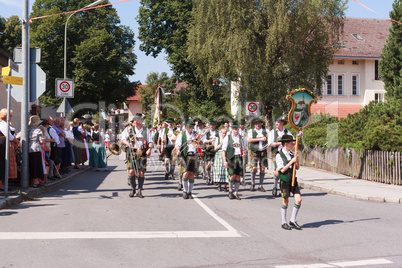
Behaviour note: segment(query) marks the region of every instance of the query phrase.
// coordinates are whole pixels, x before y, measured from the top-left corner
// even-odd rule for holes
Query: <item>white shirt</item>
[[[248,140],[252,139],[253,137],[253,130],[255,130],[257,133],[256,138],[260,138],[264,137],[263,132],[264,129],[262,127],[260,130],[254,129],[252,129],[248,131]],[[262,144],[264,143],[261,141],[260,140],[259,145],[258,151],[262,151],[264,149]],[[267,142],[269,139],[269,131],[265,130],[267,134]],[[269,143],[268,144],[269,146]]]
[[[192,144],[193,139],[194,141],[194,131],[191,132],[193,133],[186,132],[188,131],[182,131],[178,136],[176,140],[176,146],[180,146],[179,147],[181,151],[184,150],[186,145],[183,145],[183,148],[182,145],[182,135],[185,135],[182,133],[186,133],[187,141],[187,152],[191,152],[196,153],[196,149]]]
[[[0,120],[0,131],[4,134],[2,135],[6,135],[7,133],[7,122],[2,120]],[[11,134],[11,127],[10,125],[9,134],[9,141],[12,141],[14,139],[14,135]]]
[[[281,136],[282,137],[285,133],[285,128],[281,131],[277,128],[275,128],[270,131],[269,136],[268,143],[269,145],[273,143],[273,142],[277,142]],[[275,135],[275,131],[277,131],[277,141],[274,140]],[[282,149],[282,145],[279,145],[278,147],[278,151]],[[290,131],[287,130],[287,134],[293,136]]]
[[[163,134],[162,138],[166,138],[167,144],[168,145],[174,145],[174,141],[173,143],[172,140],[175,135],[174,136],[174,132],[173,128],[168,128],[167,127],[168,131],[166,135],[165,136],[166,129],[165,127],[165,130],[164,128],[162,132]]]
[[[136,127],[130,126],[128,128],[127,126],[121,134],[121,140],[124,140],[129,142],[130,144],[130,139],[129,137],[130,131],[134,131],[137,142],[137,143],[134,144],[134,149],[141,149],[136,147],[138,146],[141,147],[146,144],[145,143],[146,141],[149,145],[149,143],[152,143],[152,137],[148,128],[145,132],[144,129],[145,128],[137,129]]]
[[[55,142],[57,145],[60,144],[59,136],[58,135],[55,129],[51,126],[48,127],[50,127],[48,131],[50,136],[51,136],[51,138],[55,140]]]
[[[282,158],[280,154],[279,153],[276,155],[276,159],[277,169],[278,171],[284,167],[285,165]],[[288,162],[292,159],[291,154],[293,155],[293,152],[287,151],[284,149],[282,149],[282,151],[285,155],[288,161]],[[292,168],[291,166],[290,168]]]
[[[234,149],[234,155],[242,155],[241,148],[243,145],[243,148],[247,148],[244,146],[247,146],[246,142],[244,138],[241,139],[240,135],[238,135],[234,137],[233,134],[234,133],[231,133],[228,135],[223,139],[222,150],[227,151],[228,146],[228,142],[229,136],[230,134],[232,137],[233,143],[232,145]],[[243,144],[241,147],[241,141]]]
[[[110,136],[107,132],[105,135],[105,140],[106,142],[110,142]]]

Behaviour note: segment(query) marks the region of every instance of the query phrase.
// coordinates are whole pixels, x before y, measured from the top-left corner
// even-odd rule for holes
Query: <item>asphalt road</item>
[[[202,179],[197,179],[193,192],[196,198],[192,200],[184,200],[176,189],[177,181],[164,181],[161,163],[153,159],[149,164],[143,193],[144,199],[128,197],[127,173],[123,161],[112,155],[108,162],[112,173],[90,171],[61,186],[58,190],[41,195],[34,200],[0,211],[0,267],[369,267],[402,267],[402,215],[401,206],[396,204],[361,201],[306,190],[302,190],[303,202],[297,219],[304,229],[288,231],[281,229],[281,198],[273,198],[269,192],[251,192],[242,187],[240,192],[242,200],[229,200],[226,193],[217,191],[216,186],[207,186]],[[272,189],[272,178],[267,178],[265,184],[266,189]],[[288,215],[290,219],[293,201],[291,197]]]

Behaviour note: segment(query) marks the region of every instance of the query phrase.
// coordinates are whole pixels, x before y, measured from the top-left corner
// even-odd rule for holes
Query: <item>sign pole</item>
[[[30,58],[29,54],[30,52],[29,29],[29,0],[23,0],[22,21],[23,21],[22,28],[22,63],[23,81],[24,79],[23,87],[23,91],[21,103],[21,146],[22,150],[21,183],[22,188],[28,188],[29,182],[29,173],[28,169],[29,165],[29,151],[28,122],[29,90]]]
[[[9,167],[9,161],[10,163],[9,154],[9,149],[10,151],[9,145],[9,141],[10,123],[10,107],[11,91],[12,87],[11,84],[6,84],[7,92],[7,116],[6,120],[7,126],[7,130],[4,134],[6,137],[6,143],[5,162],[5,182],[4,187],[5,195],[8,196],[8,185]],[[11,58],[9,58],[8,65],[9,66],[11,66]],[[10,75],[9,73],[10,77],[12,73],[11,67],[10,69]]]

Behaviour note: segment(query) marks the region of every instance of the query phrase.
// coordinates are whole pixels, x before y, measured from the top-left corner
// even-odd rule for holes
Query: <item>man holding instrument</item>
[[[170,118],[166,120],[166,122],[168,126],[162,131],[163,135],[161,143],[162,148],[164,156],[164,161],[166,170],[165,173],[165,180],[171,179],[174,180],[175,161],[173,161],[172,154],[172,153],[176,139],[176,128],[174,128],[174,118]]]
[[[176,140],[176,147],[177,155],[182,159],[182,163],[185,169],[182,180],[183,184],[183,199],[193,199],[192,195],[192,191],[194,184],[194,179],[196,164],[196,159],[197,147],[203,143],[198,140],[200,136],[193,131],[195,124],[191,119],[185,123],[186,127],[185,130],[181,132],[178,136]]]
[[[297,151],[294,153],[291,151],[294,146],[294,139],[292,135],[284,134],[279,140],[283,147],[276,156],[276,160],[277,168],[276,175],[280,180],[280,187],[283,200],[281,209],[282,223],[282,228],[286,230],[291,230],[291,227],[301,231],[301,228],[296,221],[296,218],[300,208],[302,200],[296,177],[295,176],[295,170],[299,170],[299,162],[298,157],[299,153]],[[293,193],[295,200],[291,219],[288,226],[287,222],[286,217],[289,200],[290,193]],[[294,183],[292,187],[292,180],[294,180]]]
[[[126,153],[127,161],[127,168],[129,177],[129,181],[132,188],[132,190],[129,195],[131,197],[137,196],[138,197],[143,198],[142,191],[145,178],[146,167],[147,157],[150,157],[153,144],[151,135],[149,129],[142,126],[142,115],[138,113],[134,117],[132,121],[132,125],[128,125],[124,130],[121,135],[122,144],[125,144],[127,147]],[[136,193],[136,177],[138,180],[138,189]]]

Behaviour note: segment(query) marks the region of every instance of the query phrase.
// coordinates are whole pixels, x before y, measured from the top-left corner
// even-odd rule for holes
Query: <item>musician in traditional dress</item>
[[[219,137],[219,133],[216,129],[216,125],[217,125],[215,120],[211,120],[209,124],[210,124],[210,128],[205,137],[204,143],[205,147],[205,156],[204,160],[205,160],[206,173],[207,185],[212,185],[213,183],[213,179],[211,175],[212,164],[214,163],[215,152],[215,140]]]
[[[282,143],[278,140],[285,134],[293,136],[290,131],[285,128],[283,126],[285,122],[286,118],[285,116],[280,116],[275,119],[275,128],[274,128],[270,131],[268,143],[271,148],[272,158],[274,166],[274,174],[277,169],[276,159],[276,155],[282,148]],[[281,194],[280,193],[279,183],[279,179],[278,177],[274,175],[274,182],[274,186],[272,190],[272,194],[274,197]]]
[[[282,224],[282,228],[286,230],[291,230],[291,227],[301,231],[301,227],[297,224],[296,218],[300,208],[302,200],[296,177],[295,176],[295,180],[294,187],[292,187],[292,182],[293,172],[294,166],[297,171],[300,167],[298,157],[299,153],[297,152],[293,153],[291,150],[293,149],[295,140],[293,136],[285,134],[278,140],[281,142],[282,148],[276,155],[277,175],[280,180],[280,187],[283,200],[281,210]],[[288,226],[286,217],[289,200],[290,193],[292,193],[295,199],[292,215]]]
[[[263,185],[265,174],[265,168],[269,167],[268,166],[267,151],[268,144],[267,146],[269,132],[264,128],[262,128],[262,123],[260,117],[255,117],[252,121],[254,128],[248,132],[248,142],[252,157],[252,167],[251,186],[250,190],[254,192],[255,186],[255,179],[257,171],[257,167],[259,163],[260,169],[260,173],[258,190],[264,192],[265,192]]]
[[[196,167],[196,171],[195,176],[198,176],[199,172],[199,168],[201,165],[202,169],[202,178],[206,178],[205,161],[205,147],[204,143],[205,139],[205,135],[207,130],[205,127],[205,122],[201,121],[203,120],[198,120],[198,130],[196,130],[196,133],[198,133],[203,143],[203,145],[198,148],[197,148]]]
[[[224,167],[228,168],[229,180],[229,198],[234,199],[241,200],[241,199],[238,193],[240,185],[240,178],[243,174],[243,164],[242,159],[243,151],[246,145],[247,145],[246,140],[239,135],[239,126],[237,121],[234,121],[231,127],[231,133],[228,133],[223,141],[222,150],[222,155],[223,163]]]
[[[192,190],[194,186],[194,180],[196,164],[196,160],[197,146],[202,145],[202,141],[199,141],[199,135],[193,131],[195,124],[192,120],[186,121],[186,129],[179,134],[176,140],[176,147],[177,155],[182,158],[182,165],[185,165],[184,169],[185,169],[182,180],[183,180],[183,199],[193,199],[192,194]]]
[[[134,116],[132,121],[132,125],[128,125],[124,130],[121,135],[122,144],[127,145],[126,154],[128,175],[129,180],[132,190],[129,195],[131,197],[137,196],[138,197],[143,198],[142,191],[145,178],[146,166],[147,161],[147,157],[150,157],[153,144],[152,137],[149,130],[142,125],[142,115],[138,113]],[[138,187],[136,190],[136,177],[138,181]]]
[[[240,125],[239,132],[240,136],[247,139],[248,135],[248,131],[245,126],[246,126],[246,121],[245,119],[241,119],[240,122],[239,127]],[[245,179],[246,173],[245,175],[246,169],[246,165],[248,161],[248,155],[246,152],[243,156],[243,176],[241,176],[241,183],[244,187],[246,184]],[[246,150],[246,147],[245,148]]]
[[[174,126],[174,118],[170,118],[166,120],[167,126],[162,132],[162,139],[161,144],[163,151],[164,156],[165,172],[165,180],[171,179],[174,180],[175,161],[173,161],[172,152],[174,148],[175,145],[176,137],[175,133],[176,129]]]

